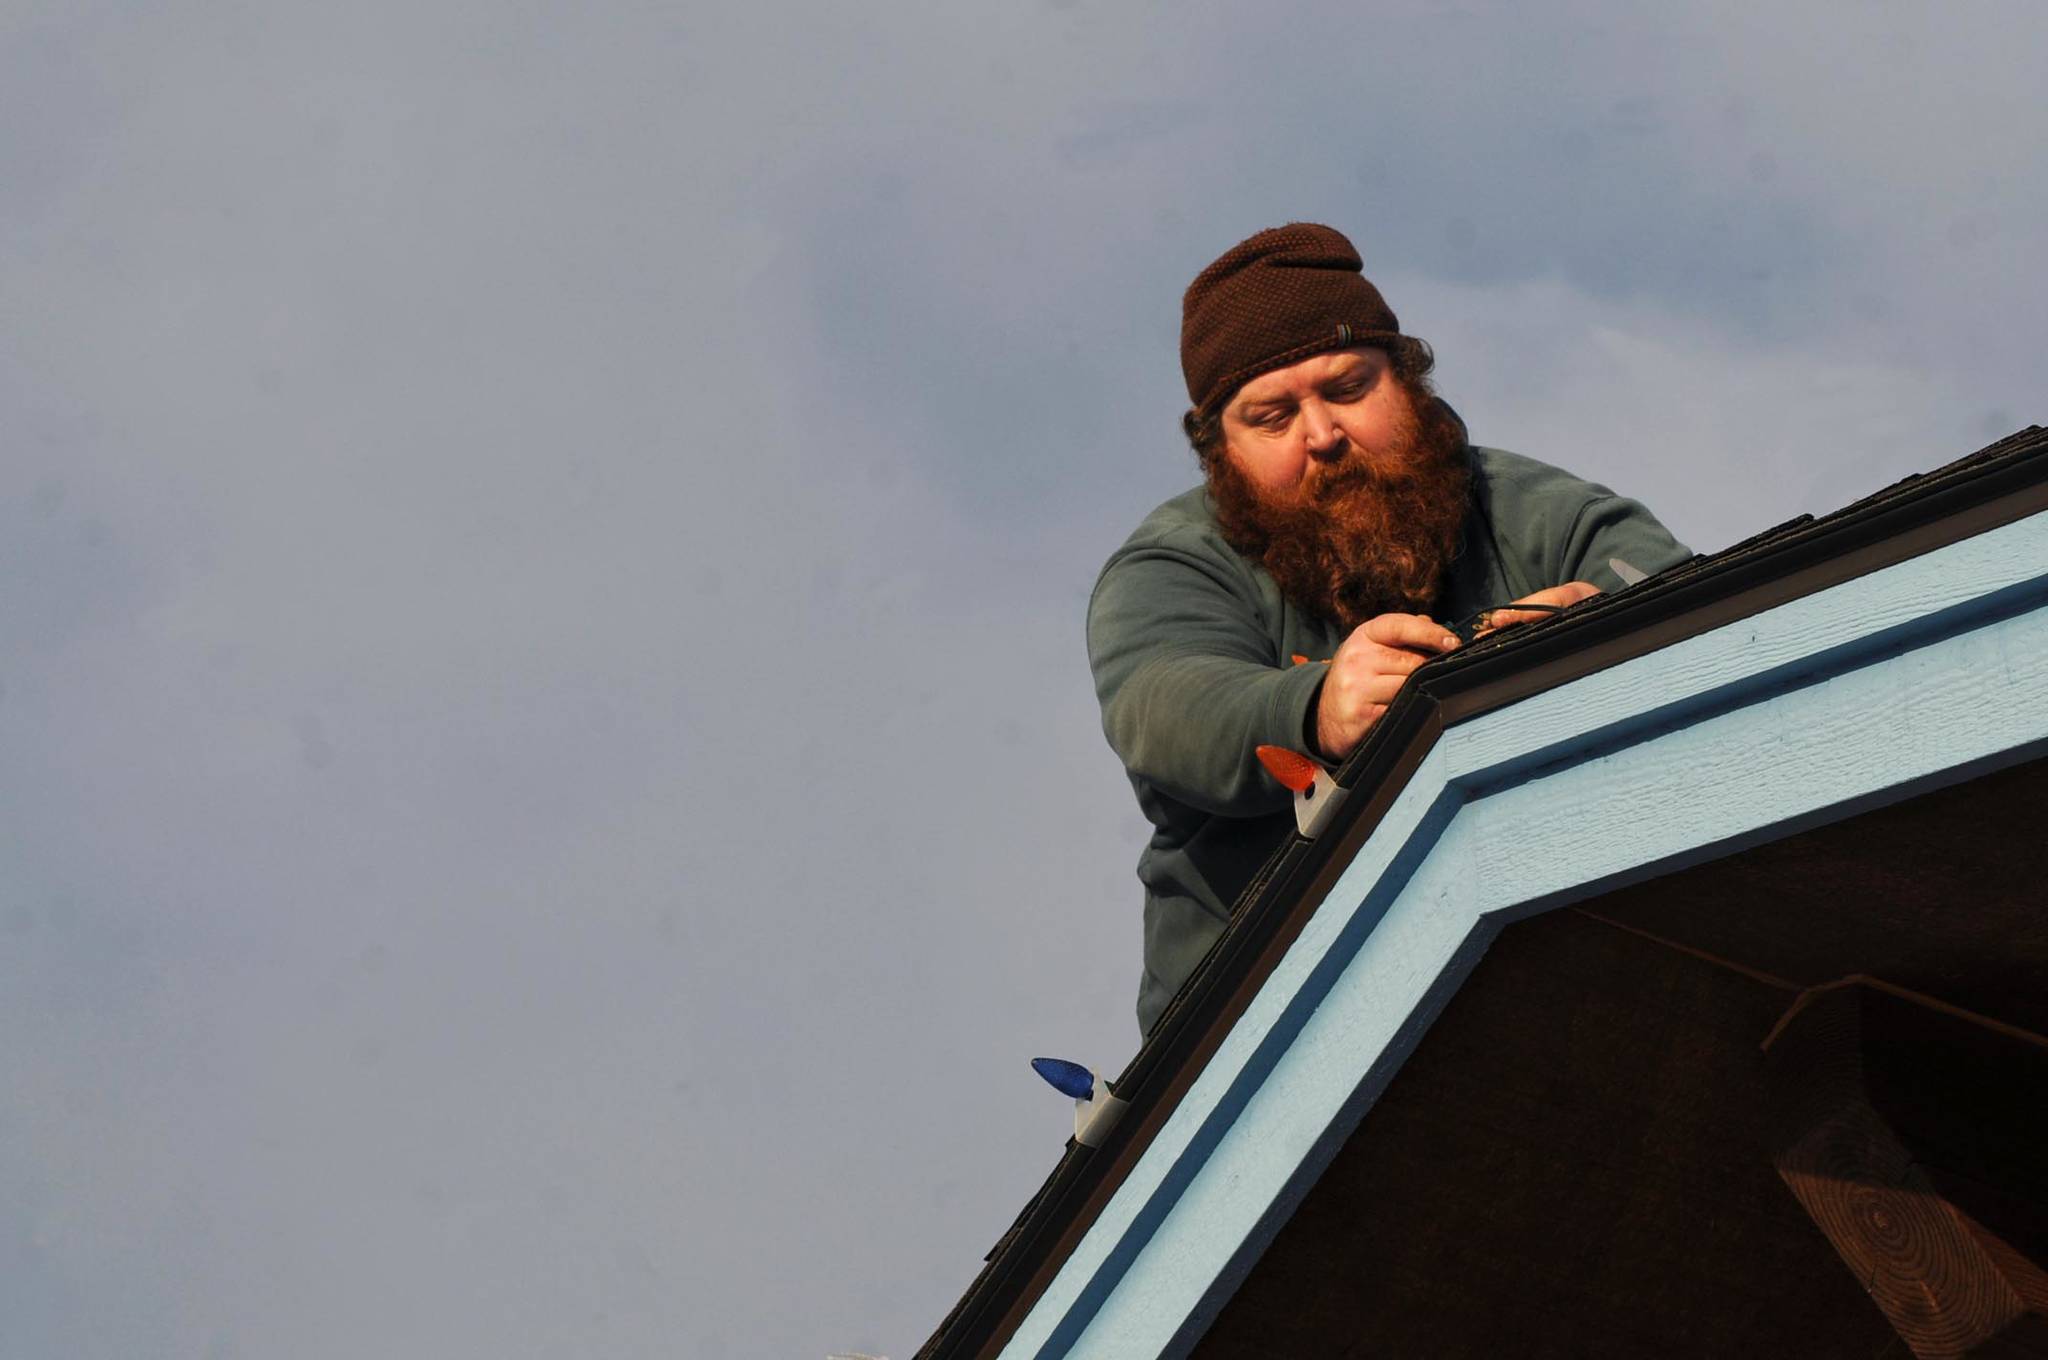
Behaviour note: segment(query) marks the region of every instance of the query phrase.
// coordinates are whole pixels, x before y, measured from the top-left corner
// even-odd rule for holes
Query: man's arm
[[[1522,597],[1516,601],[1566,606],[1609,589],[1618,589],[1626,585],[1608,563],[1616,557],[1651,576],[1693,556],[1640,501],[1617,495],[1598,484],[1585,484],[1598,494],[1582,502],[1556,547],[1551,577],[1561,584]],[[1536,621],[1547,616],[1541,613],[1494,610],[1494,626]]]
[[[1106,738],[1128,770],[1173,798],[1210,813],[1246,818],[1287,810],[1291,794],[1264,773],[1253,753],[1261,743],[1298,748],[1323,666],[1279,667],[1250,585],[1220,564],[1174,548],[1148,547],[1129,551],[1111,563],[1098,582],[1088,613],[1089,650]]]
[[[1216,814],[1250,817],[1283,809],[1289,798],[1255,761],[1256,746],[1269,744],[1298,750],[1304,744],[1326,761],[1345,758],[1384,711],[1411,672],[1431,657],[1457,645],[1457,639],[1427,617],[1381,614],[1351,632],[1332,661],[1279,669],[1257,604],[1225,568],[1168,550],[1145,550],[1123,557],[1105,572],[1090,606],[1090,651],[1108,739],[1129,770],[1180,801]]]
[[[1624,584],[1607,563],[1617,557],[1651,575],[1689,559],[1692,555],[1641,502],[1611,492],[1583,504],[1563,542],[1557,581],[1588,581],[1604,590],[1620,589]]]

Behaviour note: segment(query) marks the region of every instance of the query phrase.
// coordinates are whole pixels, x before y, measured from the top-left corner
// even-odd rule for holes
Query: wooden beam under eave
[[[1779,1175],[1915,1356],[1930,1360],[1964,1357],[2048,1357],[2048,1275],[2040,1246],[2048,1237],[2048,1140],[2041,1112],[2048,1104],[2048,1040],[1867,978],[1850,978],[1802,993],[1766,1042],[1767,1070],[1778,1133],[1774,1163]]]

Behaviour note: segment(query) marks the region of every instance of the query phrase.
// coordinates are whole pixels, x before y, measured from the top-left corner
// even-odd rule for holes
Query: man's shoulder
[[[1554,465],[1500,448],[1474,445],[1471,449],[1478,485],[1492,499],[1560,499],[1576,503],[1615,495],[1612,490]]]
[[[1564,469],[1505,450],[1474,447],[1475,495],[1488,523],[1495,550],[1509,568],[1509,586],[1539,589],[1569,578],[1588,579],[1586,572],[1605,570],[1610,555],[1618,554],[1645,571],[1657,571],[1690,555],[1644,504]]]
[[[1199,584],[1205,592],[1219,588],[1233,596],[1255,602],[1278,596],[1263,568],[1231,546],[1223,536],[1205,486],[1199,486],[1170,498],[1151,511],[1102,565],[1091,600],[1091,612],[1104,595],[1121,583],[1121,593],[1136,591],[1149,599],[1161,590],[1170,591]]]
[[[1224,540],[1205,486],[1196,486],[1163,502],[1146,516],[1111,556],[1104,569],[1129,555],[1149,550],[1173,551],[1234,560],[1238,555]]]

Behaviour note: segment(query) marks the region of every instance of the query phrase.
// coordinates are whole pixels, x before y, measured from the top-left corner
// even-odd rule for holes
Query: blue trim
[[[1448,788],[1432,803],[1415,832],[1348,921],[1331,949],[1323,956],[1190,1141],[1186,1149],[1038,1351],[1040,1357],[1061,1356],[1075,1343],[1191,1182],[1197,1176],[1309,1018],[1422,863],[1458,810],[1459,801]]]
[[[2013,585],[1799,658],[1731,685],[1653,708],[1606,726],[1506,760],[1462,782],[1469,800],[1490,797],[1536,779],[1615,754],[1629,747],[1829,680],[1877,661],[2023,614],[2048,603],[2048,576]]]
[[[1907,779],[1896,784],[1695,847],[1577,885],[1567,891],[1535,897],[1513,907],[1488,914],[1487,918],[1505,926],[1581,901],[1681,871],[1987,775],[2037,758],[2048,757],[2048,737],[1926,775]]]

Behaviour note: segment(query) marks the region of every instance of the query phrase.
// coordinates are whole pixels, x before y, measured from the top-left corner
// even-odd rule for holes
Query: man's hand
[[[1574,581],[1525,596],[1513,602],[1517,604],[1529,603],[1568,606],[1603,592],[1598,587],[1586,581]],[[1475,638],[1511,624],[1536,621],[1549,616],[1546,611],[1516,611],[1506,606],[1492,610],[1475,633]]]
[[[1429,659],[1459,645],[1457,638],[1441,625],[1424,616],[1389,613],[1365,621],[1346,638],[1329,664],[1317,704],[1316,739],[1322,757],[1333,762],[1347,757],[1382,714],[1410,673]]]

